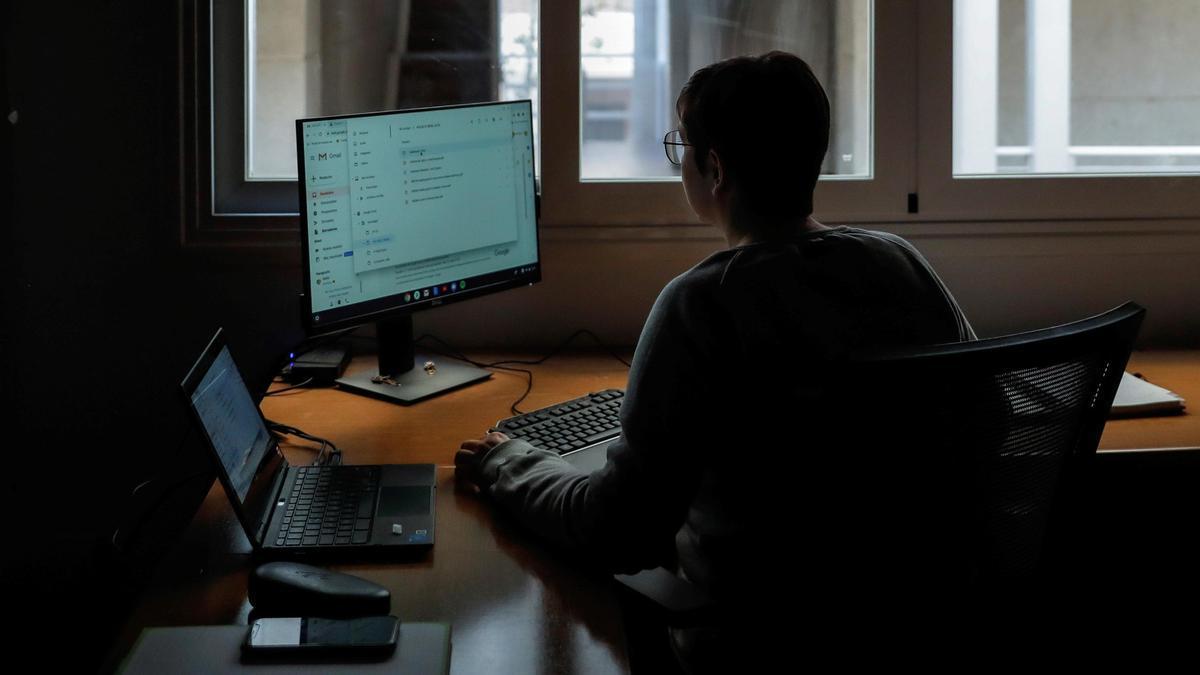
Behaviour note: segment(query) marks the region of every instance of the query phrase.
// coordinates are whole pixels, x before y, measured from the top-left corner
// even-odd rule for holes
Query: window
[[[662,0],[583,0],[580,20],[581,176],[583,180],[632,180],[676,178],[680,170],[665,161],[658,144],[665,132],[677,127],[674,99],[693,71],[703,66],[732,56],[778,50],[792,52],[806,59],[826,88],[835,114],[824,175],[868,177],[870,173],[870,1],[846,0],[839,2],[796,2],[792,0],[762,0],[751,3],[705,3]]]
[[[955,0],[954,174],[959,175],[1016,174],[1124,174],[1197,172],[1200,168],[1200,72],[1194,65],[1200,58],[1200,6],[1193,2],[1166,2],[1159,0]]]
[[[246,0],[248,53],[247,74],[247,145],[245,175],[246,180],[296,180],[295,119],[388,109],[421,107],[498,99],[534,99],[536,111],[537,83],[537,0],[501,0],[497,3],[465,2],[434,5],[399,1],[363,2],[356,0]]]
[[[211,219],[215,226],[295,229],[294,218],[246,220],[245,215],[286,216],[296,212],[296,180],[295,119],[378,110],[422,107],[504,99],[532,98],[536,125],[540,92],[538,72],[538,0],[507,0],[412,3],[405,0],[214,0],[211,7],[212,71]]]
[[[920,4],[916,19],[922,38],[918,43],[917,101],[919,150],[916,177],[922,221],[1137,221],[1193,218],[1200,214],[1196,120],[1200,118],[1200,80],[1191,64],[1198,53],[1191,37],[1200,25],[1200,8],[1193,3],[1162,0],[943,0]]]
[[[837,220],[885,220],[904,213],[915,175],[915,95],[913,80],[912,4],[863,0],[761,0],[753,2],[716,2],[704,0],[586,0],[543,4],[542,24],[554,27],[554,39],[543,40],[543,131],[545,154],[543,181],[543,222],[554,225],[689,225],[695,222],[679,187],[676,170],[662,157],[661,140],[665,132],[677,126],[673,104],[679,89],[695,68],[729,56],[782,48],[802,55],[814,67],[830,95],[834,114],[830,153],[817,192],[818,203]]]
[[[1200,6],[1183,0],[927,0],[919,2],[850,0],[464,0],[420,4],[397,0],[215,0],[195,6],[193,152],[194,216],[189,232],[277,232],[279,241],[295,241],[294,118],[358,111],[528,97],[534,100],[543,223],[549,226],[686,226],[695,222],[660,145],[663,134],[675,126],[674,97],[694,68],[730,55],[785,48],[806,58],[824,81],[834,110],[831,150],[816,194],[817,217],[833,222],[892,223],[937,221],[1185,218],[1200,215],[1200,124],[1200,71],[1191,65],[1200,54],[1191,38],[1200,30]]]

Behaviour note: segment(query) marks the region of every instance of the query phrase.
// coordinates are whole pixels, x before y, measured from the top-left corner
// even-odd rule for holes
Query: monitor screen
[[[313,333],[347,327],[540,280],[531,101],[517,101],[297,120],[301,212],[305,245],[307,324]]]

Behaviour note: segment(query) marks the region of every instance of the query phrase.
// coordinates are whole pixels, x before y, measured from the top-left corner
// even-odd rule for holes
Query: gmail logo
[[[326,160],[327,158],[328,153],[320,153],[316,156],[318,160]]]

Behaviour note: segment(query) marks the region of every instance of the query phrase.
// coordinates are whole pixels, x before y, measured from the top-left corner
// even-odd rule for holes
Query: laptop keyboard
[[[275,544],[280,547],[354,545],[367,544],[370,538],[380,473],[378,466],[325,466],[321,467],[299,467]]]
[[[539,448],[565,454],[620,435],[621,428],[619,414],[625,391],[614,389],[609,389],[500,421],[495,428],[513,438],[519,438]]]

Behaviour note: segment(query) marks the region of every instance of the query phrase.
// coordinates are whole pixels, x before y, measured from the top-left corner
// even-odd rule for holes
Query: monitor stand
[[[405,405],[409,405],[440,394],[490,378],[491,372],[444,356],[415,352],[411,314],[400,317],[377,322],[378,368],[376,373],[369,368],[356,369],[335,381],[341,388]]]

